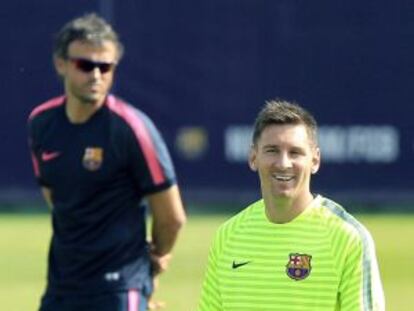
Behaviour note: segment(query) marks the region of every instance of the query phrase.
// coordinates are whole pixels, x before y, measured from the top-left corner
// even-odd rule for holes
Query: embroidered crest
[[[87,147],[83,156],[82,162],[84,167],[88,170],[90,171],[94,171],[98,170],[101,166],[103,161],[103,149],[98,147]]]
[[[312,256],[311,255],[295,253],[291,253],[290,255],[289,253],[289,260],[287,265],[286,266],[286,272],[289,277],[297,281],[302,280],[309,276],[311,269],[311,260]]]

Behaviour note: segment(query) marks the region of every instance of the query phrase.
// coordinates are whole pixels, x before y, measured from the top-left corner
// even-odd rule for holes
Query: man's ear
[[[248,161],[250,169],[253,171],[257,171],[257,163],[256,165],[257,152],[256,148],[252,145],[250,148],[249,157]]]
[[[316,174],[318,171],[320,167],[321,160],[321,156],[320,149],[319,147],[315,147],[315,148],[312,160],[312,165],[311,172],[312,174]]]
[[[66,72],[66,64],[65,60],[59,57],[54,57],[53,60],[54,65],[55,69],[59,76],[64,77]]]

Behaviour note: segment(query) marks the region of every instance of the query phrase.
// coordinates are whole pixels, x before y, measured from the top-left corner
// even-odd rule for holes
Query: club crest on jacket
[[[103,162],[103,149],[99,147],[87,147],[85,150],[82,161],[84,168],[90,171],[94,171],[98,170],[101,166]]]
[[[297,281],[302,280],[308,277],[311,271],[311,260],[312,256],[311,255],[295,253],[290,253],[289,256],[289,260],[286,266],[286,272],[289,277]]]

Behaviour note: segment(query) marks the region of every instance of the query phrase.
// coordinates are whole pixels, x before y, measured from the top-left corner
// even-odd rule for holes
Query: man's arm
[[[346,258],[344,270],[343,270],[341,283],[339,287],[339,299],[338,303],[341,311],[360,311],[364,310],[381,311],[385,311],[385,305],[384,296],[376,255],[374,243],[370,233],[363,227],[359,229],[361,235],[359,240],[354,242],[348,251]]]
[[[221,294],[219,288],[219,278],[217,272],[217,252],[220,245],[220,233],[216,233],[215,237],[210,249],[207,262],[207,266],[202,286],[198,307],[197,311],[219,311],[223,310],[221,298]]]
[[[174,185],[163,191],[147,196],[148,203],[150,207],[152,215],[152,230],[150,247],[151,245],[150,253],[152,266],[154,290],[157,289],[158,280],[157,275],[165,271],[168,267],[171,257],[170,253],[177,239],[180,230],[186,221],[186,217],[179,190],[177,185]],[[149,310],[156,310],[161,309],[165,306],[165,302],[154,301],[151,294],[149,298],[148,305]]]
[[[42,194],[50,210],[54,209],[53,208],[52,193],[52,192],[50,188],[43,186],[42,185],[41,190]]]
[[[176,241],[180,230],[186,221],[186,217],[179,190],[177,185],[174,185],[165,190],[148,196],[147,198],[152,214],[152,249],[151,251],[155,256],[162,257],[170,253]]]

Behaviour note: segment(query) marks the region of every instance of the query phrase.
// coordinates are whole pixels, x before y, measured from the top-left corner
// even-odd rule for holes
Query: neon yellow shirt
[[[336,203],[318,195],[305,210],[291,222],[283,224],[270,223],[265,214],[263,200],[258,201],[224,223],[217,232],[209,254],[207,269],[198,310],[203,311],[256,311],[260,310],[307,311],[360,311],[371,310],[380,311],[385,310],[383,291],[378,269],[373,240],[366,228]]]

